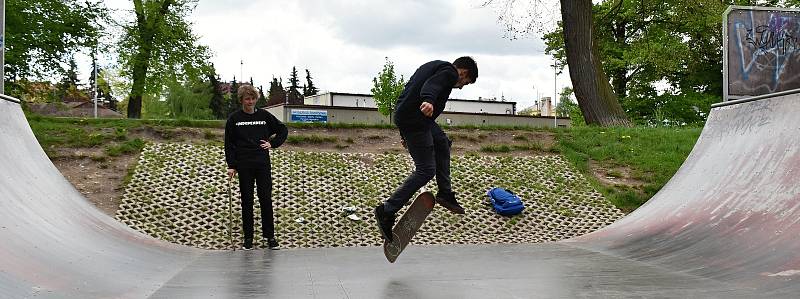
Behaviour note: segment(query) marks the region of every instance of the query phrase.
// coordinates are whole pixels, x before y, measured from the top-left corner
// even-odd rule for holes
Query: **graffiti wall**
[[[759,95],[800,88],[800,12],[794,11],[766,10],[762,8],[732,8],[727,15],[727,39],[726,50],[727,94],[730,99]]]

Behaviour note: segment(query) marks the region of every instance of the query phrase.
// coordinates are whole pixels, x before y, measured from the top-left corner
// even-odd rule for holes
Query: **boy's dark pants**
[[[405,141],[406,145],[415,165],[415,170],[407,177],[403,183],[391,196],[384,204],[385,212],[393,214],[400,210],[405,203],[408,202],[413,194],[435,177],[440,192],[452,192],[450,176],[450,150],[451,142],[439,126],[439,125],[432,122],[429,130],[417,131],[411,131],[400,128],[400,134]]]
[[[273,212],[271,196],[272,184],[270,168],[248,168],[238,169],[239,179],[239,186],[241,195],[242,222],[244,233],[244,238],[252,240],[254,233],[254,221],[253,212],[254,196],[253,192],[255,183],[257,190],[257,195],[259,200],[261,213],[262,236],[265,238],[274,238],[274,233]]]

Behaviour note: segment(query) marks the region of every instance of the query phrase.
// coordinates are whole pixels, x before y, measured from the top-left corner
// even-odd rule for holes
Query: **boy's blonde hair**
[[[259,93],[257,89],[254,86],[250,85],[243,85],[238,88],[237,93],[239,101],[240,101],[246,97],[251,97],[254,99],[258,99],[259,97]]]

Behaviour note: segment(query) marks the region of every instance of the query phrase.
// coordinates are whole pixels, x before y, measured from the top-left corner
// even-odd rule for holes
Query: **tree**
[[[66,74],[66,62],[77,52],[95,47],[102,34],[101,22],[108,16],[102,1],[56,0],[5,0],[5,66],[6,94],[20,95],[18,82],[30,79],[38,79]]]
[[[77,65],[74,58],[70,58],[68,63],[69,67],[66,71],[63,78],[61,80],[57,85],[57,89],[56,91],[58,101],[80,101],[84,100],[89,97],[79,91],[78,87],[78,80]]]
[[[598,52],[593,23],[592,0],[560,0],[565,53],[571,79],[579,105],[588,123],[604,126],[611,126],[618,125],[627,126],[631,125],[624,112],[602,68],[601,57]],[[542,26],[537,17],[532,17],[532,21],[526,23],[515,18],[511,12],[517,1],[509,0],[487,0],[484,6],[497,2],[504,2],[505,8],[498,19],[505,23],[508,30],[528,34],[534,31],[536,26]],[[534,5],[543,5],[536,1]]]
[[[109,72],[104,69],[99,69],[98,74],[98,97],[105,104],[107,108],[114,111],[118,111],[117,100],[113,95],[113,92],[110,81],[108,77]]]
[[[312,78],[308,69],[306,69],[306,83],[304,86],[303,96],[308,96],[315,95],[318,93],[318,89],[315,86],[312,80]]]
[[[290,85],[287,92],[288,100],[288,104],[296,104],[303,105],[303,95],[298,91],[299,85],[299,81],[297,72],[295,67],[293,67],[289,80]]]
[[[285,90],[282,84],[282,79],[277,79],[273,77],[272,81],[270,83],[269,95],[268,96],[267,106],[278,105],[276,104],[286,103],[286,99],[287,95]]]
[[[256,104],[256,107],[266,107],[267,105],[267,101],[264,93],[263,92],[263,86],[259,86],[258,89],[259,93],[259,97]]]
[[[572,98],[573,92],[572,88],[568,87],[564,87],[559,94],[559,102],[556,108],[556,112],[559,117],[569,117],[571,121],[571,125],[574,127],[581,126],[585,126],[585,121],[578,105],[574,102]]]
[[[696,123],[705,120],[694,116],[708,113],[711,103],[721,100],[722,91],[722,55],[721,30],[722,14],[728,3],[706,0],[689,2],[685,0],[648,1],[616,0],[594,4],[594,18],[595,30],[604,71],[610,76],[612,86],[628,116],[637,123],[649,124],[656,118],[669,118],[681,123]],[[544,36],[549,50],[557,57],[563,57],[562,27]],[[670,102],[690,100],[692,105],[678,105]],[[663,86],[657,90],[656,85]]]
[[[373,86],[371,90],[374,99],[380,113],[387,116],[391,119],[391,115],[395,108],[396,102],[403,90],[405,81],[402,75],[398,78],[395,73],[394,64],[386,56],[384,66],[378,76],[373,78]]]
[[[173,81],[167,83],[165,102],[167,103],[169,109],[167,117],[177,119],[213,119],[214,115],[210,108],[210,101],[213,97],[213,89],[203,80],[196,80],[192,81],[184,82]]]
[[[203,76],[209,66],[208,61],[210,56],[208,48],[198,44],[198,37],[192,32],[190,24],[186,20],[190,12],[194,9],[196,0],[133,0],[134,5],[135,21],[124,26],[124,35],[120,42],[120,62],[126,66],[126,75],[130,76],[132,83],[127,105],[128,118],[140,118],[142,114],[142,99],[145,94],[158,98],[165,82],[187,82]]]
[[[541,115],[539,109],[535,106],[531,106],[520,110],[517,113],[517,115],[537,116]]]
[[[571,81],[578,102],[587,124],[595,124],[603,126],[630,126],[631,122],[627,118],[603,70],[597,42],[595,38],[592,15],[592,0],[562,0],[561,7],[562,18],[564,26],[565,50]]]
[[[98,105],[105,104],[106,108],[116,111],[117,108],[116,101],[112,95],[112,91],[109,82],[105,77],[107,74],[106,70],[99,66],[96,58],[97,54],[97,51],[92,51],[91,60],[92,58],[92,70],[89,76],[89,87],[92,91],[91,96],[92,102],[96,97]]]
[[[230,89],[230,97],[228,101],[226,106],[225,115],[229,115],[239,109],[238,89],[239,89],[240,85],[234,76]]]
[[[213,66],[211,71],[207,73],[208,82],[212,92],[211,97],[209,104],[209,109],[211,110],[211,114],[217,119],[225,119],[226,117],[225,111],[224,107],[225,101],[224,97],[222,93],[221,86],[218,75],[213,71]]]

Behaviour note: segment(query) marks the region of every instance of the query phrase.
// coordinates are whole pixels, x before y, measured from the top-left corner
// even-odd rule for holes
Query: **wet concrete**
[[[207,251],[166,243],[130,229],[102,213],[83,198],[60,174],[38,145],[17,102],[0,99],[0,298],[459,298],[796,298],[800,291],[800,237],[800,186],[797,181],[800,165],[800,95],[796,92],[714,108],[696,146],[676,175],[653,199],[624,219],[594,233],[557,243],[512,245],[410,246],[394,265],[386,262],[380,247],[237,252]]]
[[[394,265],[387,262],[379,247],[287,250],[277,251],[261,250],[245,252],[211,252],[201,255],[157,291],[153,298],[607,298],[752,298],[764,295],[755,290],[743,288],[717,281],[668,270],[636,261],[620,258],[557,243],[542,244],[510,245],[410,246]]]

